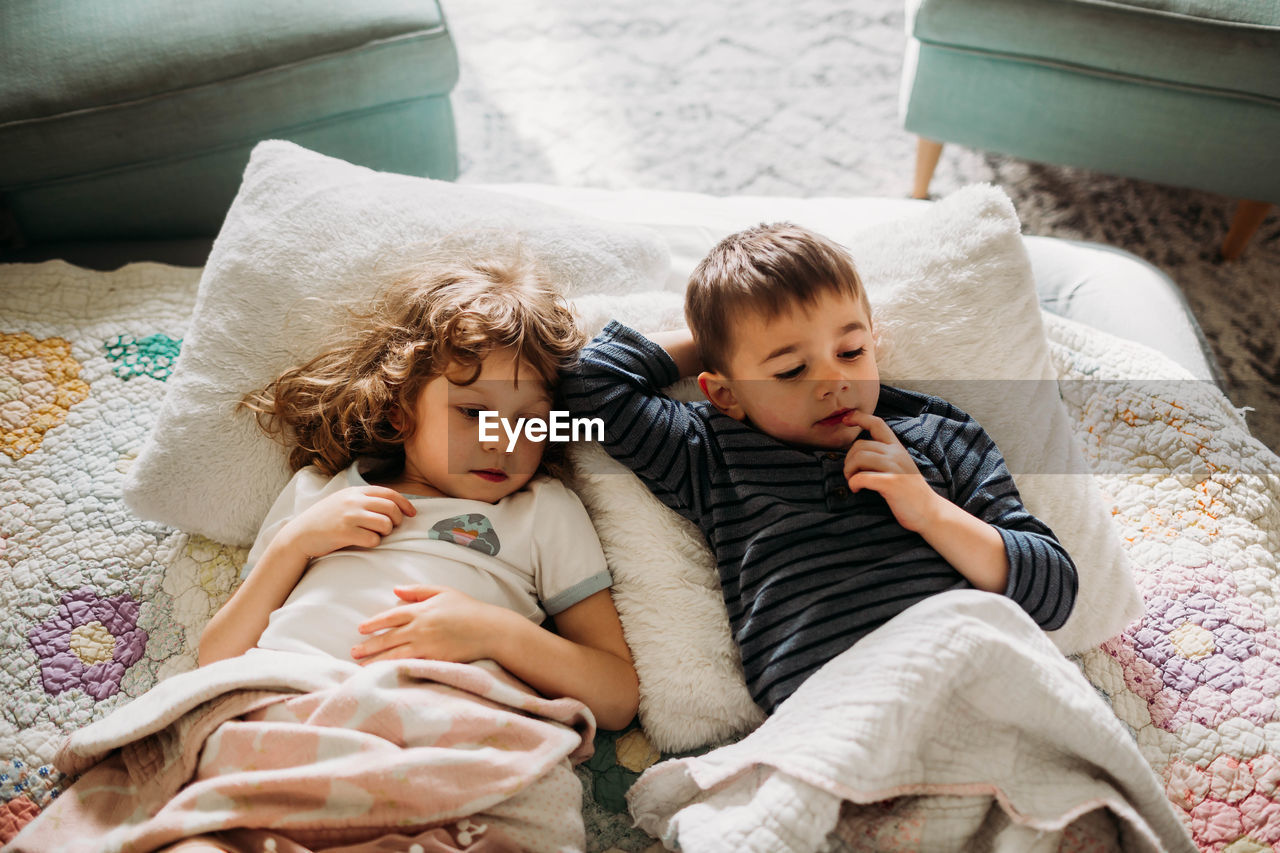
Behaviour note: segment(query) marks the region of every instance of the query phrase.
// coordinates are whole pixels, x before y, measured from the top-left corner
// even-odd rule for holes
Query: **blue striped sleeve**
[[[706,508],[709,434],[705,423],[688,404],[671,399],[660,391],[680,379],[675,363],[663,348],[618,321],[612,321],[585,347],[576,364],[564,373],[562,391],[566,406],[575,417],[598,417],[604,422],[604,449],[614,458],[636,473],[662,501],[694,521]]]
[[[1065,623],[1073,608],[1078,589],[1078,577],[1073,561],[1050,528],[1026,509],[1002,455],[990,437],[974,419],[951,406],[945,424],[935,440],[947,461],[951,480],[952,500],[969,512],[994,526],[1004,540],[1009,572],[1005,595],[1015,601],[1045,630],[1055,630]]]

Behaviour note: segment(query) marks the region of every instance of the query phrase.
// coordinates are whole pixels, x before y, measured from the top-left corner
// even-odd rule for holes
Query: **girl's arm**
[[[242,584],[214,615],[201,634],[197,663],[202,666],[241,654],[254,646],[267,626],[270,614],[284,602],[305,571],[309,558],[294,547],[285,535],[288,530],[287,524],[271,542]]]
[[[599,591],[554,616],[557,634],[536,626],[527,643],[521,641],[515,632],[508,636],[507,669],[544,694],[573,696],[591,707],[601,728],[616,730],[626,727],[636,715],[639,700],[638,679],[610,592],[607,588]],[[554,660],[559,665],[546,665]]]
[[[544,695],[574,697],[590,707],[601,729],[622,729],[635,717],[639,702],[638,681],[609,590],[601,590],[556,615],[557,635],[509,609],[481,602],[453,589],[418,586],[395,589],[396,595],[408,603],[384,612],[358,627],[362,634],[377,634],[351,650],[354,657],[363,664],[378,660],[416,657],[461,662],[491,659]]]
[[[232,596],[215,614],[200,636],[198,662],[201,666],[241,654],[255,645],[267,627],[271,613],[283,604],[304,573],[311,559],[345,547],[374,547],[407,516],[416,515],[416,510],[406,497],[395,490],[379,486],[362,486],[343,489],[318,501],[293,518],[277,532],[248,576]]]

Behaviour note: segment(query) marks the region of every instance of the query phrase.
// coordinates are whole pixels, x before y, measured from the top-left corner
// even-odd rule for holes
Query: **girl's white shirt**
[[[351,648],[367,638],[356,627],[377,614],[403,603],[393,592],[394,586],[429,585],[453,588],[479,600],[508,608],[538,623],[612,584],[596,531],[579,498],[556,479],[538,475],[526,487],[492,504],[477,500],[407,495],[419,513],[407,518],[374,548],[346,548],[314,559],[283,605],[271,614],[269,624],[257,644],[259,648],[325,654],[349,661]],[[316,502],[343,487],[369,485],[364,476],[374,464],[372,460],[359,460],[331,478],[310,466],[297,472],[277,499],[261,527],[241,575],[246,576],[283,524]]]

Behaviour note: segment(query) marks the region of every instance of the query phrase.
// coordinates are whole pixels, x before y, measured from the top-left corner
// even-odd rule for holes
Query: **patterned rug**
[[[905,42],[902,0],[705,1],[659,0],[639,5],[619,0],[560,0],[553,4],[514,4],[491,0],[445,3],[460,52],[463,74],[454,95],[464,182],[541,182],[583,186],[685,190],[716,194],[906,196],[914,169],[915,139],[899,127],[898,92]],[[1163,270],[1180,286],[1214,350],[1235,405],[1254,407],[1247,420],[1254,435],[1276,450],[1280,442],[1280,212],[1273,210],[1240,262],[1226,263],[1216,257],[1235,205],[1228,197],[1050,166],[947,146],[931,187],[939,196],[972,182],[994,182],[1012,196],[1026,233],[1102,242],[1133,252]]]

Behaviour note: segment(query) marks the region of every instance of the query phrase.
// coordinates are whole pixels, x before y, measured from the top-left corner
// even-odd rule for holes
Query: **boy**
[[[941,399],[879,385],[869,303],[852,261],[839,245],[797,226],[782,223],[755,227],[730,236],[714,248],[692,274],[684,304],[690,332],[665,332],[648,339],[613,320],[585,349],[563,388],[571,411],[605,420],[605,450],[635,472],[663,502],[699,525],[715,553],[725,602],[751,694],[769,714],[816,669],[896,614],[932,594],[969,586],[1008,595],[1047,631],[1062,626],[1073,606],[1077,585],[1075,567],[1051,531],[1025,509],[999,451],[975,420]],[[708,402],[681,403],[658,390],[694,372]]]

